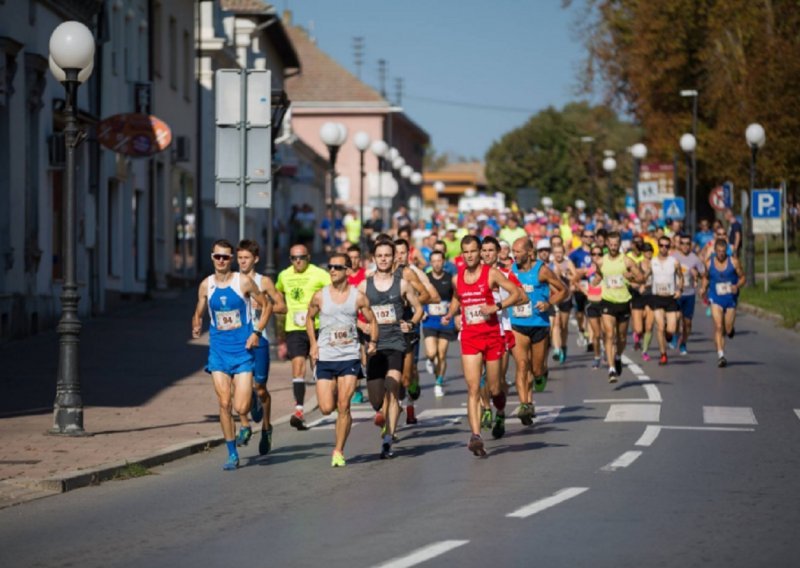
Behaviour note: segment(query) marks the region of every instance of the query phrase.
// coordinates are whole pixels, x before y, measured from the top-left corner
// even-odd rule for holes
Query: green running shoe
[[[486,409],[482,411],[481,422],[481,429],[488,429],[492,428],[492,424],[493,420],[492,413],[491,409]]]
[[[355,391],[352,397],[351,402],[353,404],[362,404],[363,402],[363,394],[360,390],[356,390],[358,391]]]
[[[245,428],[241,428],[238,433],[236,440],[236,446],[239,447],[246,446],[249,442],[252,436],[252,430],[249,426]]]
[[[543,376],[535,377],[534,382],[534,387],[536,392],[543,392],[546,388],[548,377],[546,372]]]
[[[259,455],[264,455],[268,454],[271,449],[272,427],[271,425],[268,429],[262,429],[259,444]]]
[[[331,467],[346,467],[346,461],[344,455],[340,452],[334,451],[332,455]]]
[[[492,435],[494,439],[499,439],[503,437],[505,433],[505,416],[503,412],[498,411],[495,417],[495,421],[494,426],[492,429]]]

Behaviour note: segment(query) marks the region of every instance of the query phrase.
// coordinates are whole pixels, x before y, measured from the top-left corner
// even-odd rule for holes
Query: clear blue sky
[[[355,74],[353,36],[364,36],[364,60],[361,79],[375,88],[379,86],[377,59],[386,59],[388,69],[387,89],[390,101],[395,99],[395,78],[401,77],[404,82],[402,106],[408,115],[430,134],[433,146],[438,151],[482,159],[492,143],[508,131],[523,124],[532,114],[548,106],[560,107],[576,98],[577,71],[584,56],[584,48],[572,32],[577,8],[563,9],[559,0],[272,0],[278,10],[291,9],[294,23],[311,30],[321,48]],[[442,104],[425,99],[470,103],[483,106],[527,109],[531,112],[516,112]]]

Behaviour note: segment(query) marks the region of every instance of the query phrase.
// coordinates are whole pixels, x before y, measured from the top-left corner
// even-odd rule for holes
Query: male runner
[[[444,270],[444,253],[435,249],[430,255],[431,272],[428,274],[431,284],[437,289],[441,302],[425,305],[426,316],[422,324],[426,354],[428,360],[434,369],[435,379],[434,393],[436,397],[444,397],[444,379],[447,367],[446,355],[450,342],[456,339],[456,330],[452,320],[448,325],[444,325],[441,319],[448,311],[453,294],[453,274]]]
[[[228,451],[228,458],[222,468],[227,471],[236,470],[240,464],[234,436],[235,428],[231,414],[232,410],[238,413],[244,427],[250,427],[247,418],[251,403],[255,348],[272,312],[272,307],[249,277],[232,271],[233,246],[227,240],[218,240],[213,244],[211,257],[215,268],[215,273],[203,280],[198,289],[198,300],[192,321],[192,338],[199,338],[202,327],[203,314],[208,309],[210,320],[209,343],[209,353],[206,371],[211,373],[219,403],[221,427]],[[251,320],[250,300],[255,302],[261,310],[260,320],[254,325]]]
[[[745,285],[745,277],[738,259],[728,254],[728,243],[723,239],[718,238],[714,244],[715,255],[706,262],[706,270],[701,288],[701,295],[707,296],[711,304],[712,316],[715,327],[715,341],[717,349],[719,367],[724,367],[728,364],[724,354],[725,334],[731,340],[735,334],[735,316],[739,290]]]
[[[580,277],[577,283],[577,288],[573,293],[573,298],[575,306],[575,315],[578,326],[579,333],[578,338],[578,346],[582,346],[586,345],[585,332],[585,313],[587,301],[587,297],[586,293],[588,286],[588,281],[584,272],[580,272]],[[594,240],[594,233],[590,230],[584,229],[581,234],[581,246],[570,253],[569,258],[577,271],[586,270],[592,265],[592,258],[590,253]]]
[[[279,353],[282,357],[287,355],[291,361],[293,390],[296,403],[295,410],[290,419],[290,425],[299,430],[306,430],[303,409],[306,387],[305,378],[306,360],[311,350],[306,331],[306,320],[309,303],[315,292],[330,283],[330,278],[327,272],[310,263],[310,255],[305,245],[297,244],[290,247],[290,260],[292,265],[280,273],[275,288],[285,295],[287,307],[283,336],[279,333]]]
[[[352,423],[350,411],[351,399],[361,367],[361,352],[357,329],[357,314],[361,314],[369,324],[368,355],[373,355],[377,345],[378,329],[366,296],[347,281],[351,265],[348,255],[344,253],[336,253],[330,256],[328,267],[332,283],[315,293],[310,302],[306,320],[306,329],[311,347],[310,356],[315,367],[316,389],[319,407],[322,414],[326,416],[337,410],[335,434],[335,446],[332,456],[331,467],[344,467],[346,463],[343,451]],[[319,339],[317,340],[314,322],[319,315]]]
[[[512,309],[511,322],[516,344],[513,350],[516,367],[516,386],[521,405],[517,415],[525,426],[532,426],[535,413],[532,390],[529,381],[529,375],[532,369],[535,389],[539,393],[545,390],[547,381],[546,359],[549,346],[550,330],[549,312],[552,306],[565,300],[567,293],[567,286],[546,266],[551,252],[549,239],[540,239],[537,243],[537,259],[533,259],[533,246],[529,238],[525,237],[516,240],[511,247],[516,261],[512,271],[519,281],[528,299],[523,305],[517,305]]]
[[[396,430],[399,412],[399,393],[406,343],[403,333],[408,331],[423,318],[424,312],[414,289],[406,280],[397,276],[394,270],[395,245],[390,239],[379,239],[373,246],[373,255],[377,271],[358,286],[359,291],[366,295],[378,325],[379,335],[377,350],[368,360],[367,369],[367,385],[369,400],[376,412],[375,424],[379,426],[386,426],[382,440],[381,459],[388,459],[394,456],[391,448],[394,434]],[[410,322],[401,319],[405,301],[415,309]],[[381,412],[385,405],[388,421]]]
[[[254,421],[262,421],[262,427],[259,445],[259,455],[265,455],[270,451],[272,442],[271,407],[271,396],[267,388],[270,365],[270,355],[269,342],[265,328],[262,332],[261,340],[255,349],[254,376],[254,399],[251,412]],[[259,261],[259,245],[253,240],[242,240],[237,247],[237,264],[241,273],[251,278],[259,290],[272,305],[272,314],[286,314],[286,306],[282,295],[277,291],[270,277],[256,273],[255,268]],[[246,445],[250,439],[251,433],[251,428],[241,428],[237,437],[237,445]],[[260,317],[257,307],[251,300],[251,306],[254,320]]]
[[[443,323],[449,323],[460,305],[462,313],[461,345],[462,349],[462,367],[468,390],[467,411],[472,434],[467,448],[475,455],[481,457],[486,455],[480,432],[480,388],[481,372],[485,363],[486,381],[499,416],[504,420],[505,396],[499,385],[500,360],[504,350],[504,343],[500,333],[500,323],[496,313],[518,302],[519,289],[496,269],[480,263],[480,239],[469,234],[461,240],[461,251],[465,266],[453,280],[458,302],[452,302],[447,314],[443,318]],[[503,302],[496,302],[492,291],[499,287],[509,292],[509,298]]]
[[[565,250],[563,244],[554,245],[551,238],[552,258],[549,267],[557,277],[561,279],[567,289],[567,298],[553,307],[553,313],[551,317],[552,335],[552,341],[554,348],[553,359],[562,364],[566,361],[568,345],[569,319],[573,304],[572,297],[572,282],[576,275],[575,266],[570,259],[565,256]]]
[[[639,268],[634,260],[622,254],[620,248],[621,240],[619,232],[611,231],[606,238],[608,253],[598,261],[598,271],[595,276],[595,284],[602,279],[602,322],[605,339],[606,356],[609,367],[609,383],[616,383],[622,371],[622,364],[621,357],[626,344],[628,323],[630,316],[630,304],[631,296],[627,283],[631,281],[637,281],[641,280]]]
[[[360,312],[358,315],[358,328],[359,342],[361,346],[361,356],[362,370],[359,374],[352,400],[352,404],[359,404],[363,403],[363,394],[361,391],[361,386],[367,359],[366,353],[369,336],[369,327],[366,320]],[[366,277],[366,269],[362,264],[361,248],[354,244],[348,247],[347,254],[350,260],[350,269],[348,273],[347,279],[350,285],[357,287]]]
[[[680,307],[678,301],[683,292],[683,275],[679,261],[670,255],[671,239],[663,235],[659,240],[659,255],[651,261],[653,304],[657,338],[660,351],[659,365],[666,365],[668,361],[667,350],[667,345],[677,331],[677,325]]]
[[[687,343],[692,330],[692,321],[695,309],[696,293],[697,282],[705,272],[705,266],[699,258],[692,250],[692,238],[683,232],[679,237],[679,250],[672,255],[680,262],[684,280],[683,292],[679,300],[679,304],[681,315],[679,329],[680,334],[679,351],[682,356],[687,354]]]

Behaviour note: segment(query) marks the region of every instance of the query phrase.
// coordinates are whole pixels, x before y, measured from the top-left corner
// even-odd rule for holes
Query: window
[[[190,35],[188,31],[184,30],[183,33],[183,60],[182,62],[184,98],[187,102],[191,100],[193,61],[191,50]]]
[[[170,66],[169,73],[170,87],[175,90],[177,90],[178,62],[178,53],[177,42],[176,21],[174,17],[170,17],[169,22],[169,50]]]

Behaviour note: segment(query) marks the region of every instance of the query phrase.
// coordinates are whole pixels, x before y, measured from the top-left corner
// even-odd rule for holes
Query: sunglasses
[[[680,245],[691,245],[691,241],[682,241],[681,240]]]
[[[591,253],[591,256],[594,257],[599,257],[603,256],[602,253]]]
[[[232,256],[233,255],[227,254],[216,253],[211,255],[214,260],[219,261],[227,261],[231,260]]]
[[[328,264],[327,268],[329,269],[327,270],[332,270],[341,271],[346,270],[346,266],[345,265],[337,264]]]
[[[584,233],[583,238],[594,238],[594,234],[585,234]]]
[[[291,261],[306,260],[308,257],[308,255],[293,255],[289,257]]]

